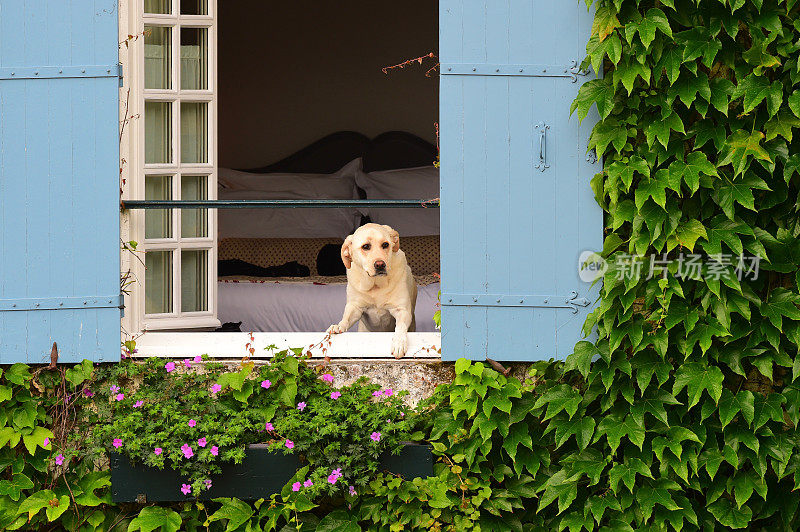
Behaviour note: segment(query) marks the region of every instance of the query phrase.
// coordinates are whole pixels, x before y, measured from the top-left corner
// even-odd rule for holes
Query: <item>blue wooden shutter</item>
[[[120,350],[118,70],[118,13],[116,0],[0,0],[0,363],[24,362],[33,363],[49,362],[52,343],[57,341],[60,362],[72,362],[87,358],[94,360],[119,360]]]
[[[601,165],[585,152],[594,119],[590,116],[581,124],[568,112],[579,87],[589,76],[575,68],[584,57],[592,19],[582,0],[440,0],[441,120],[442,352],[444,359],[538,360],[565,357],[581,337],[581,327],[598,293],[578,278],[578,258],[581,251],[602,249],[602,211],[593,198],[590,181]]]

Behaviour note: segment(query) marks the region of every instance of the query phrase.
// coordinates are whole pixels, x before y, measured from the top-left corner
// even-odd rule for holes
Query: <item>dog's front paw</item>
[[[330,326],[326,332],[329,334],[338,334],[346,331],[345,326],[340,323],[338,324],[334,324]]]
[[[402,358],[406,354],[408,347],[408,339],[406,333],[395,333],[392,339],[391,349],[391,354],[396,358]]]

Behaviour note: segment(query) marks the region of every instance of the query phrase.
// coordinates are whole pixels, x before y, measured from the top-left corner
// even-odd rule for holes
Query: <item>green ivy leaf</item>
[[[572,103],[570,109],[570,115],[577,109],[578,113],[579,121],[582,121],[587,115],[591,107],[596,104],[601,119],[605,119],[613,111],[615,91],[609,79],[604,78],[590,80],[581,85],[576,98]]]
[[[555,434],[556,448],[561,447],[570,437],[574,436],[578,447],[579,451],[583,451],[591,442],[594,432],[596,423],[592,417],[586,416],[578,416],[570,419],[564,418],[557,419],[558,423],[555,424]]]
[[[346,510],[334,510],[322,519],[316,528],[316,532],[361,532],[361,528]]]
[[[596,10],[591,32],[592,36],[597,36],[601,42],[614,31],[614,29],[620,26],[620,22],[617,17],[617,13],[610,4],[607,5],[599,6]]]
[[[179,530],[182,523],[182,520],[179,514],[171,509],[159,506],[152,506],[143,508],[137,517],[132,520],[127,528],[128,532],[139,530],[142,532],[151,532],[154,530],[159,529],[165,532],[175,532]],[[208,520],[214,520],[213,516]]]
[[[780,135],[791,143],[793,136],[793,128],[800,127],[800,119],[787,110],[783,110],[774,116],[765,124],[766,140],[768,141],[773,139]]]
[[[709,366],[694,362],[683,364],[676,372],[672,393],[676,396],[686,387],[689,400],[688,408],[690,409],[697,404],[705,389],[714,400],[718,405],[722,392],[722,385],[724,378],[721,370],[716,366]]]
[[[788,96],[787,101],[789,107],[792,112],[796,117],[800,118],[800,90],[794,90],[790,96]]]
[[[12,476],[11,480],[5,480],[7,479],[0,480],[0,495],[7,495],[14,501],[18,501],[21,495],[22,490],[28,490],[34,488],[34,483],[28,476],[22,473],[17,473]]]
[[[752,510],[747,506],[736,509],[727,498],[720,498],[712,504],[708,506],[708,509],[721,525],[736,529],[743,528],[748,526],[752,518]]]
[[[645,128],[645,133],[647,141],[648,147],[651,147],[656,139],[666,148],[670,135],[670,131],[685,133],[684,125],[678,114],[673,111],[670,115],[663,119],[653,118]]]
[[[653,77],[655,78],[660,77],[660,72],[664,70],[670,83],[670,85],[675,83],[679,76],[681,66],[684,62],[683,55],[683,49],[677,45],[666,49],[662,54],[661,58],[658,63],[655,72],[658,74]],[[653,81],[658,81],[657,78]]]
[[[780,107],[780,101],[782,92],[778,93],[766,77],[754,74],[750,74],[744,80],[740,81],[733,92],[732,97],[734,100],[744,96],[743,107],[743,113],[748,114],[765,99],[769,99],[769,103],[770,107]],[[782,88],[779,83],[781,92]]]
[[[575,499],[577,495],[577,484],[572,478],[568,478],[565,471],[562,469],[557,472],[547,480],[541,489],[544,489],[544,493],[540,496],[537,513],[541,511],[558,498],[558,514],[562,513]]]
[[[645,431],[644,426],[636,422],[630,414],[623,419],[618,415],[612,414],[603,418],[597,428],[595,441],[599,440],[604,435],[605,435],[611,448],[612,453],[615,452],[623,437],[627,437],[634,444],[641,449],[645,438]]]
[[[760,310],[761,314],[769,320],[779,331],[783,331],[783,318],[786,317],[792,320],[800,320],[800,310],[797,306],[800,302],[800,296],[782,288],[778,288],[771,294],[767,300],[761,303]]]
[[[644,522],[649,520],[655,506],[659,505],[671,511],[679,510],[680,507],[675,503],[670,492],[682,489],[679,485],[673,481],[665,478],[660,478],[654,482],[646,483],[637,490],[635,501],[641,510]]]
[[[209,521],[227,520],[227,526],[226,531],[230,532],[237,529],[250,519],[254,513],[252,507],[248,504],[238,499],[226,498],[218,498],[213,500],[222,505],[217,511],[208,518]]]
[[[634,492],[635,483],[635,478],[637,474],[650,478],[653,478],[651,471],[645,463],[638,458],[626,458],[623,463],[615,464],[609,471],[609,486],[616,496],[619,481],[621,480],[632,494]]]
[[[547,404],[547,410],[543,419],[548,420],[563,410],[567,413],[570,419],[575,413],[582,400],[581,394],[570,386],[565,384],[561,384],[548,389],[542,396],[538,398],[533,408],[536,410]]]
[[[718,166],[732,165],[734,170],[734,175],[737,176],[744,173],[748,166],[751,158],[772,162],[772,160],[766,150],[760,145],[765,136],[762,132],[758,131],[748,132],[740,130],[733,133],[728,139],[728,149],[724,158],[718,164]]]
[[[614,148],[618,153],[622,151],[627,141],[627,128],[621,125],[614,119],[608,119],[599,123],[593,128],[588,144],[589,148],[595,148],[598,155],[605,155],[610,143]]]
[[[739,412],[741,413],[748,425],[752,425],[754,418],[754,395],[748,390],[740,390],[734,395],[729,389],[724,389],[721,396],[718,407],[719,417],[723,428],[729,424]]]

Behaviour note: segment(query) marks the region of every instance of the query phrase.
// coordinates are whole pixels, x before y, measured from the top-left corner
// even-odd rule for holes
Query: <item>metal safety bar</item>
[[[174,209],[222,208],[226,209],[235,208],[349,208],[372,207],[411,208],[439,208],[439,198],[434,199],[420,200],[409,199],[395,200],[388,199],[358,200],[317,199],[303,200],[131,200],[121,201],[121,209]]]

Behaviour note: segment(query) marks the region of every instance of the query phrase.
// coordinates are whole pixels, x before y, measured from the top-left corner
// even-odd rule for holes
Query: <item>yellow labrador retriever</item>
[[[342,261],[347,269],[347,301],[341,321],[327,329],[330,334],[344,333],[359,319],[359,332],[385,332],[394,331],[391,347],[392,355],[399,359],[406,353],[408,346],[407,331],[415,331],[414,309],[417,295],[417,287],[404,253],[400,248],[398,232],[386,225],[370,223],[360,227],[346,239],[341,248]]]

